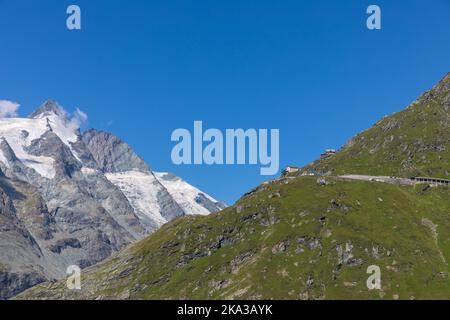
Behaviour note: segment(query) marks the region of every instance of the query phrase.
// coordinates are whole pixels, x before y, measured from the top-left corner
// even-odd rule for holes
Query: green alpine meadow
[[[66,280],[46,282],[33,287],[14,297],[18,299],[285,299],[293,300],[327,299],[450,299],[450,93],[450,73],[437,84],[402,111],[383,118],[371,128],[355,136],[342,148],[304,167],[289,168],[278,178],[264,183],[244,195],[233,206],[206,216],[188,215],[175,218],[147,237],[124,248],[102,262],[81,270],[81,290],[68,290]]]

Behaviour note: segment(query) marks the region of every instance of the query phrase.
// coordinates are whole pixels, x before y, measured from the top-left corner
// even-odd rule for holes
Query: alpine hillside
[[[449,145],[450,137],[450,74],[447,74],[433,89],[425,93],[405,110],[383,118],[371,128],[353,137],[335,156],[316,161],[304,170],[314,173],[338,175],[348,173],[359,174],[397,176],[403,177],[420,176],[446,178],[450,178],[450,149]]]
[[[65,281],[43,283],[18,295],[15,299],[434,299],[450,299],[450,190],[444,179],[449,178],[450,126],[450,74],[403,111],[384,118],[373,127],[356,136],[334,155],[317,161],[297,171],[285,173],[278,179],[264,183],[245,195],[234,205],[214,215],[178,217],[144,239],[127,247],[104,261],[83,271],[81,290],[67,290]],[[375,289],[366,285],[371,273],[369,268],[378,267],[380,271],[380,287]],[[444,185],[408,180],[413,176],[441,178]],[[382,179],[351,180],[342,175],[386,176]]]

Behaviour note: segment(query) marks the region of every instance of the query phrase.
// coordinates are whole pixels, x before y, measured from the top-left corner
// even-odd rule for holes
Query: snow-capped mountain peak
[[[7,297],[15,290],[16,283],[21,285],[21,290],[39,282],[65,276],[67,265],[77,265],[84,268],[104,259],[127,244],[142,238],[173,218],[189,214],[207,214],[222,209],[223,205],[176,176],[165,174],[154,174],[143,158],[139,157],[130,146],[112,134],[92,129],[81,133],[78,126],[84,115],[78,110],[72,117],[54,101],[49,100],[27,118],[0,118],[0,225],[13,226],[0,229],[0,237],[8,245],[0,249],[0,268],[6,268],[17,281],[11,282],[10,291],[0,291],[0,299]],[[11,260],[13,254],[31,258]]]
[[[6,119],[0,119],[0,136],[8,145],[4,144],[5,147],[10,147],[16,158],[26,166],[33,169],[42,176],[50,179],[54,177],[53,159],[49,157],[33,155],[26,150],[34,140],[38,139],[48,130],[47,125],[47,120],[42,119],[4,118]],[[4,164],[8,166],[9,162]]]
[[[6,141],[17,159],[25,166],[34,170],[41,176],[49,179],[53,179],[55,175],[54,160],[52,157],[34,154],[28,149],[31,145],[43,137],[49,131],[54,133],[72,152],[74,157],[78,159],[77,154],[73,149],[73,144],[79,140],[79,127],[77,122],[69,120],[65,111],[56,102],[49,100],[40,107],[31,115],[27,118],[6,118],[0,119],[0,137]],[[4,163],[7,167],[10,163]]]
[[[47,100],[38,108],[31,114],[27,118],[33,119],[37,119],[44,118],[53,114],[58,116],[62,118],[67,118],[67,114],[61,106],[54,100]]]

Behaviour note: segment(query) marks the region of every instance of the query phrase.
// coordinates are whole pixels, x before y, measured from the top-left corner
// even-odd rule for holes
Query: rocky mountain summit
[[[148,165],[128,145],[112,134],[93,130],[80,133],[78,120],[71,117],[54,101],[47,101],[27,118],[10,118],[0,119],[0,299],[10,297],[39,282],[58,279],[65,276],[67,267],[73,265],[85,268],[106,258],[114,252],[154,231],[173,218],[191,214],[206,214],[223,209],[225,205],[215,200],[199,190],[183,181],[183,186],[179,188],[165,184],[163,177],[152,172]]]

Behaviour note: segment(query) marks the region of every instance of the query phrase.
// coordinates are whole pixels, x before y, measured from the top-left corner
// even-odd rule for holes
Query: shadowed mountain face
[[[134,151],[117,137],[109,133],[98,131],[94,129],[91,129],[82,134],[82,140],[92,155],[101,171],[107,173],[112,173],[129,171],[134,170],[146,172],[150,171],[150,169],[143,159],[136,155]]]
[[[181,192],[197,190],[190,196],[204,194],[187,183],[181,190],[169,190],[160,183],[148,166],[130,147],[112,134],[90,130],[81,134],[75,121],[53,101],[47,101],[28,118],[0,119],[0,299],[10,297],[37,283],[64,277],[69,266],[74,265],[85,268],[108,257],[114,252],[156,230],[170,219],[188,214],[208,214],[221,208],[220,204],[212,199],[200,207],[189,208],[173,199]],[[184,199],[198,206],[194,197]],[[141,180],[135,178],[140,174]]]
[[[227,299],[405,299],[450,298],[449,262],[450,204],[450,191],[448,186],[431,186],[424,184],[405,185],[372,181],[351,181],[339,177],[341,173],[375,175],[431,175],[443,178],[448,177],[449,168],[449,75],[432,90],[424,95],[404,111],[383,119],[372,128],[355,137],[335,156],[316,162],[294,174],[286,174],[276,180],[265,183],[248,193],[234,205],[215,215],[180,217],[164,225],[160,230],[83,272],[82,291],[67,291],[64,281],[41,284],[19,295],[17,299]],[[381,288],[370,291],[367,285],[369,266],[380,269]],[[302,176],[306,172],[322,173],[320,176]]]

